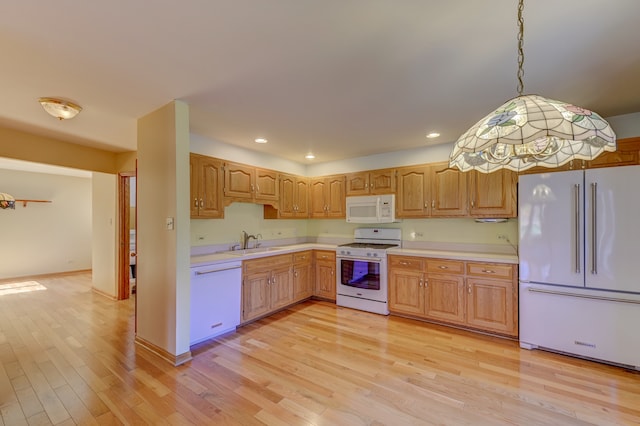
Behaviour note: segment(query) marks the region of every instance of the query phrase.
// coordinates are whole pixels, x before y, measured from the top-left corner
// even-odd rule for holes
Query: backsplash
[[[367,225],[347,223],[344,219],[279,220],[263,219],[263,206],[249,203],[234,203],[225,208],[225,219],[191,219],[191,236],[192,254],[200,254],[228,250],[239,242],[241,230],[254,235],[261,234],[260,244],[268,246],[313,242],[337,244],[352,241],[354,229]],[[518,243],[518,219],[511,219],[501,223],[479,223],[471,219],[457,219],[431,218],[429,219],[406,219],[396,223],[380,225],[376,227],[398,228],[402,229],[403,246],[410,248],[428,248],[451,249],[471,248],[475,251],[487,251],[514,254]]]

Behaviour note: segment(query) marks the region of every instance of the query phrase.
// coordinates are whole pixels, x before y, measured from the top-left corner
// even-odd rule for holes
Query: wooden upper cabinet
[[[237,201],[245,201],[261,203],[274,203],[279,201],[279,187],[278,172],[271,170],[263,169],[236,163],[227,162],[224,166],[224,194],[228,202]]]
[[[253,167],[241,164],[227,162],[224,167],[224,196],[233,198],[250,200],[254,197],[255,182],[255,168]]]
[[[345,180],[344,175],[337,175],[311,179],[310,191],[311,205],[311,211],[310,216],[313,218],[346,218],[345,207]]]
[[[284,174],[279,175],[280,186],[279,209],[277,218],[307,218],[309,215],[308,203],[309,195],[309,183],[307,178]]]
[[[589,169],[594,168],[611,167],[631,165],[640,165],[640,136],[631,138],[619,139],[617,142],[617,150],[613,152],[604,152],[594,159],[589,161],[585,160],[573,160],[560,167],[555,168],[537,167],[532,168],[519,173],[521,175],[525,174],[546,173],[571,170]]]
[[[301,177],[297,177],[294,184],[294,200],[295,216],[305,218],[309,216],[309,195],[310,191],[309,184],[309,179]]]
[[[385,194],[392,194],[396,192],[396,182],[395,169],[383,169],[377,170],[352,173],[346,175],[346,196],[372,195]]]
[[[415,218],[426,217],[430,214],[429,187],[429,167],[425,166],[417,167],[405,167],[397,169],[396,217],[401,218]]]
[[[278,174],[276,171],[257,168],[255,170],[255,199],[259,201],[279,201],[279,185]]]
[[[486,217],[493,218],[498,217],[502,218],[517,217],[517,173],[508,170],[502,169],[491,173],[483,173],[475,171],[469,172],[469,212],[472,217]]]
[[[224,218],[224,209],[222,200],[223,190],[223,162],[218,159],[196,154],[190,154],[190,210],[192,218]]]
[[[449,168],[449,162],[435,164],[430,166],[431,170],[430,174],[431,186],[430,184],[431,208],[430,216],[434,217],[462,217],[468,215],[468,207],[467,175],[456,169]]]

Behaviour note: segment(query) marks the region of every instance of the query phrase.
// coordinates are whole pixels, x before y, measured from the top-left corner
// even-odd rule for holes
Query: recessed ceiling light
[[[315,155],[313,153],[309,153],[304,157],[307,159],[315,159]]]
[[[268,142],[268,140],[264,138],[256,138],[255,141],[257,143],[264,144]]]
[[[433,139],[431,138],[436,138],[440,136],[440,133],[436,132],[431,132],[426,135],[426,138]]]

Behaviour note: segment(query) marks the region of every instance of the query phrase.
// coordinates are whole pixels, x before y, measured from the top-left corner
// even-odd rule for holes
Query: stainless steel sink
[[[259,248],[244,249],[232,251],[227,252],[227,254],[235,256],[245,256],[251,254],[267,252],[274,251],[283,250],[283,248],[281,247],[257,247]]]

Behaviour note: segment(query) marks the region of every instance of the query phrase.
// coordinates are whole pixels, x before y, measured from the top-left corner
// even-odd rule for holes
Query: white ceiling
[[[313,151],[321,162],[424,146],[426,133],[437,129],[442,135],[435,143],[451,142],[483,116],[516,94],[516,0],[220,0],[88,1],[5,1],[0,16],[0,93],[0,125],[116,151],[136,150],[136,119],[177,98],[191,105],[191,132],[221,142],[264,151],[304,164],[306,151]],[[640,0],[528,0],[525,6],[525,91],[591,108],[605,117],[640,111]],[[85,110],[71,121],[58,121],[47,115],[36,101],[41,96],[60,96],[80,103]],[[255,137],[266,137],[270,142],[263,146],[253,143]]]

